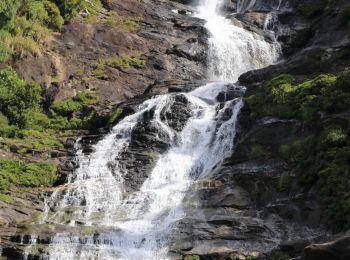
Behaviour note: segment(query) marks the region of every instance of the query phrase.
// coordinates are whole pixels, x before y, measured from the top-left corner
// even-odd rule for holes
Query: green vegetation
[[[6,194],[4,194],[0,193],[0,201],[4,202],[8,204],[14,204],[15,201],[14,200],[12,197]]]
[[[105,70],[106,66],[116,68],[120,68],[127,69],[133,67],[138,67],[143,66],[147,63],[143,60],[141,60],[135,57],[131,57],[127,55],[123,55],[121,56],[113,57],[99,60],[99,61],[96,67],[92,73],[95,78],[104,79],[108,78],[105,72]]]
[[[184,257],[184,260],[200,260],[200,256],[196,255],[188,255]]]
[[[248,155],[250,159],[252,159],[268,157],[269,153],[270,155],[269,147],[264,146],[260,144],[254,143],[250,145],[250,150],[249,155]]]
[[[350,186],[349,182],[350,174],[349,169],[350,147],[349,130],[340,120],[332,120],[326,124],[322,124],[321,115],[339,114],[350,109],[350,68],[336,75],[321,75],[313,79],[299,83],[290,75],[281,75],[265,83],[263,89],[254,95],[247,98],[247,103],[253,119],[265,116],[276,116],[282,118],[297,118],[302,121],[305,127],[309,129],[309,135],[299,139],[290,144],[280,146],[280,152],[294,169],[299,183],[305,188],[316,187],[318,191],[318,199],[328,216],[335,230],[344,230],[350,228]],[[287,191],[290,187],[290,176],[281,176],[278,185],[280,191]],[[252,147],[252,153],[262,155],[264,150],[260,147]]]
[[[281,75],[265,83],[262,91],[246,99],[250,109],[252,117],[268,116],[276,116],[284,118],[299,118],[307,123],[311,123],[318,119],[320,111],[330,112],[334,113],[343,111],[349,107],[350,103],[350,68],[336,76],[334,75],[321,75],[314,79],[306,81],[300,84],[294,84],[294,78],[289,75]]]
[[[81,113],[78,115],[73,114],[84,110],[88,106],[96,102],[97,98],[96,94],[92,92],[79,92],[76,96],[69,100],[57,102],[50,107],[48,115],[43,113],[42,104],[41,89],[39,85],[33,82],[27,82],[19,78],[16,72],[11,68],[6,68],[0,71],[0,124],[2,128],[0,131],[1,136],[14,137],[14,136],[21,137],[24,130],[35,130],[43,132],[48,129],[60,130],[67,129],[83,128],[93,116],[92,112]]]
[[[28,118],[28,114],[39,111],[41,102],[41,90],[40,86],[33,82],[27,82],[19,78],[17,74],[12,68],[7,68],[0,71],[0,110],[2,113],[3,123],[6,123],[4,117],[5,116],[7,117],[9,122],[12,124],[18,125],[20,127],[25,127],[27,123],[26,121]]]
[[[122,108],[118,108],[114,110],[110,115],[108,121],[109,124],[112,124],[117,123],[115,122],[119,119],[123,112],[123,109]],[[0,124],[1,126],[1,122],[0,120]],[[0,119],[1,121],[1,117]]]
[[[278,184],[278,190],[282,192],[289,191],[291,188],[292,182],[292,178],[288,175],[281,175],[283,176],[279,177]]]
[[[95,111],[87,107],[97,101],[97,97],[95,93],[90,91],[80,92],[73,98],[65,101],[61,101],[54,104],[46,111],[43,110],[42,103],[41,90],[40,86],[33,82],[27,82],[20,78],[12,68],[6,68],[0,71],[0,137],[2,137],[2,144],[7,151],[12,147],[16,147],[17,153],[25,154],[32,149],[43,151],[48,151],[52,149],[58,149],[63,148],[63,141],[71,129],[89,129],[93,120],[95,115]]]
[[[333,127],[323,130],[318,136],[311,136],[296,141],[289,145],[284,145],[281,150],[286,159],[294,166],[300,184],[305,187],[316,186],[319,190],[318,195],[321,206],[324,208],[336,230],[348,229],[350,226],[350,185],[348,181],[350,177],[349,163],[350,153],[350,138],[343,129]]]
[[[76,96],[69,100],[63,101],[58,102],[54,104],[51,108],[53,111],[61,116],[72,117],[73,113],[78,111],[89,105],[93,104],[97,101],[97,97],[95,93],[91,92],[81,92],[76,95]]]
[[[19,186],[28,187],[52,186],[57,178],[57,169],[55,163],[26,163],[21,161],[7,160],[0,160],[0,192],[5,192],[9,189],[11,185],[15,185]]]
[[[50,34],[52,30],[60,30],[65,21],[71,20],[78,14],[80,10],[85,9],[91,14],[96,13],[98,9],[102,8],[102,3],[98,0],[92,0],[88,1],[82,0],[2,0],[0,4],[0,63],[6,61],[12,56],[19,58],[27,56],[40,54],[41,48],[41,44]]]

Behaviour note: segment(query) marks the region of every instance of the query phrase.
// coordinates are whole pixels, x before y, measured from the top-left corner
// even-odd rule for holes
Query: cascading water
[[[240,27],[233,25],[232,21],[218,14],[218,10],[222,4],[224,0],[203,0],[203,4],[199,8],[198,17],[207,20],[206,26],[212,36],[209,40],[209,67],[209,78],[212,80],[235,82],[241,74],[250,70],[261,68],[269,65],[275,62],[279,56],[280,52],[280,45],[276,42],[270,43],[265,41],[263,37],[255,33],[250,32]],[[255,3],[255,1],[238,1],[238,5],[246,6],[243,8],[249,8],[250,4],[246,3]]]
[[[206,19],[208,31],[213,35],[210,39],[210,60],[209,79],[223,82],[210,83],[191,92],[181,94],[188,100],[191,111],[191,115],[183,129],[179,132],[171,128],[166,119],[161,117],[162,111],[170,109],[174,101],[174,95],[161,95],[146,101],[138,107],[137,112],[125,118],[113,128],[110,134],[94,146],[94,153],[85,156],[81,151],[76,155],[80,166],[69,178],[68,183],[58,188],[46,202],[45,211],[39,224],[36,225],[37,233],[32,235],[32,244],[26,248],[25,258],[38,254],[44,259],[167,259],[170,235],[178,220],[184,217],[182,202],[190,186],[197,180],[208,176],[232,151],[237,116],[243,101],[239,98],[220,103],[216,98],[219,93],[227,90],[228,82],[235,82],[241,73],[268,65],[276,61],[278,54],[278,46],[264,41],[262,37],[234,26],[230,21],[219,15],[218,8],[221,4],[221,0],[204,0],[199,7],[198,17]],[[131,134],[137,123],[143,120],[144,114],[154,110],[152,123],[169,135],[170,148],[164,153],[160,155],[154,168],[139,190],[126,194],[124,175],[118,163],[118,156],[127,149],[131,141]],[[40,234],[41,229],[52,230],[53,235],[47,248],[39,246]]]

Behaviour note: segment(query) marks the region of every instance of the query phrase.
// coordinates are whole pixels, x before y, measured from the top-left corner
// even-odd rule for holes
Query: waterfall
[[[221,2],[220,0],[203,0],[198,8],[197,16],[207,21],[206,28],[211,32],[208,79],[217,81],[205,85],[189,93],[180,94],[188,101],[191,112],[190,117],[181,132],[172,129],[166,119],[161,116],[162,111],[169,110],[174,102],[175,94],[160,95],[147,100],[140,105],[135,113],[126,117],[113,128],[111,132],[94,146],[94,152],[86,156],[80,149],[76,156],[80,166],[69,178],[68,183],[58,188],[46,201],[45,211],[32,236],[34,242],[26,248],[24,256],[29,259],[31,255],[40,255],[41,259],[82,259],[123,259],[127,260],[138,259],[152,260],[157,259],[168,259],[168,252],[171,242],[169,238],[178,221],[184,217],[183,200],[195,182],[208,176],[232,153],[235,134],[236,119],[243,103],[240,97],[224,102],[217,101],[217,95],[231,87],[241,73],[263,67],[276,61],[279,50],[277,44],[266,43],[262,37],[235,26],[217,12]],[[170,147],[164,153],[159,155],[156,164],[148,177],[139,189],[129,193],[125,193],[125,174],[119,164],[118,158],[130,145],[134,128],[151,110],[153,115],[151,122],[168,135]],[[39,245],[40,237],[40,230],[50,230],[52,234],[48,246]]]
[[[222,0],[203,0],[204,4],[198,7],[199,11],[197,17],[207,20],[206,27],[212,36],[209,40],[209,77],[211,80],[222,81],[228,81],[235,82],[241,74],[248,71],[264,67],[276,62],[281,51],[280,46],[277,42],[272,43],[266,42],[263,36],[254,33],[232,24],[231,20],[227,19],[219,14],[218,7],[222,4]],[[250,5],[256,1],[249,1]],[[242,3],[248,3],[244,1]]]

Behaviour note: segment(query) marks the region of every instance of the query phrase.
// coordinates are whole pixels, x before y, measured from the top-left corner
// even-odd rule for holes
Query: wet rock
[[[67,157],[68,155],[69,154],[65,151],[53,150],[55,151],[51,151],[51,158],[58,158]]]
[[[313,244],[305,248],[303,252],[302,260],[331,260],[329,259],[336,260],[345,260],[350,259],[350,235],[346,235],[333,241],[320,244]]]
[[[138,190],[144,181],[148,176],[154,167],[158,157],[159,153],[163,153],[169,146],[170,138],[167,132],[164,131],[160,126],[153,122],[148,117],[148,120],[144,122],[139,122],[133,129],[131,136],[131,141],[127,149],[123,152],[117,158],[120,170],[123,172],[123,177],[125,181],[125,188],[127,192]]]
[[[183,57],[193,61],[204,62],[205,62],[207,55],[207,48],[204,46],[198,43],[197,39],[191,38],[193,39],[188,39],[186,43],[175,45],[172,49],[167,52],[170,54],[174,54],[180,57]]]
[[[71,149],[75,147],[76,139],[74,138],[67,138],[65,145],[65,146],[67,149]]]
[[[242,97],[244,95],[245,89],[241,87],[237,86],[233,84],[230,84],[226,86],[227,88],[227,90],[219,93],[216,98],[216,100],[220,102],[225,102],[234,99],[238,97]]]
[[[189,102],[186,97],[187,96],[181,95],[176,95],[173,97],[174,101],[170,107],[165,107],[161,113],[161,120],[171,127],[172,128],[177,131],[181,131],[192,114]]]

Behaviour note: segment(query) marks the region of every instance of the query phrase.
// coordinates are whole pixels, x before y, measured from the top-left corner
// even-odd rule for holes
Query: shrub
[[[8,67],[0,71],[0,111],[8,118],[10,123],[19,125],[20,127],[24,127],[26,123],[26,117],[25,115],[31,111],[38,111],[40,107],[42,98],[41,95],[41,89],[39,85],[33,82],[27,82],[19,78],[17,74],[13,69]]]
[[[7,160],[0,160],[0,191],[6,191],[11,185],[15,185],[29,187],[52,186],[57,178],[57,166],[53,163],[26,163],[21,161]]]
[[[44,4],[42,0],[24,0],[22,6],[21,5],[22,12],[24,12],[26,16],[27,19],[32,21],[34,22],[38,22],[42,24],[49,20],[49,16],[45,8]]]
[[[14,24],[14,20],[16,16],[16,15],[20,2],[19,0],[4,0],[0,1],[0,28],[3,29],[7,30],[11,30]]]
[[[13,54],[18,58],[20,58],[38,55],[40,52],[40,48],[39,44],[35,42],[32,38],[19,35],[12,37],[10,40],[9,46],[13,49]]]
[[[1,113],[0,114],[0,136],[5,137],[13,136],[18,129],[14,126],[9,125],[9,121],[8,118]]]
[[[6,62],[11,56],[13,53],[12,49],[7,46],[1,42],[0,43],[0,63]]]
[[[83,8],[84,4],[84,0],[53,0],[53,2],[57,5],[60,10],[61,14],[64,18],[64,19],[68,21],[75,17],[82,8]]]
[[[58,30],[61,28],[64,23],[64,20],[60,13],[60,11],[56,4],[46,0],[44,0],[44,7],[48,14],[49,18],[47,22],[48,26],[53,29]]]
[[[264,116],[276,116],[284,118],[292,118],[297,117],[310,124],[318,119],[319,115],[319,111],[336,112],[340,112],[346,110],[350,105],[350,69],[344,71],[337,76],[329,74],[321,75],[312,80],[308,80],[296,85],[293,84],[293,77],[288,75],[282,75],[264,83],[263,90],[245,99],[251,111],[251,117]]]
[[[320,204],[327,214],[336,231],[343,230],[350,227],[350,206],[349,202],[350,190],[350,185],[348,181],[350,177],[349,164],[348,158],[350,158],[350,141],[348,136],[344,129],[331,127],[322,131],[317,137],[313,136],[298,140],[289,145],[282,145],[281,150],[282,154],[290,163],[293,166],[300,184],[305,187],[315,186],[318,190],[318,197]]]
[[[14,204],[15,201],[14,200],[11,196],[5,194],[1,194],[0,192],[0,201],[4,202],[8,204]],[[0,187],[1,185],[1,179],[0,181]]]
[[[342,145],[346,144],[347,140],[347,136],[346,132],[342,129],[338,128],[339,129],[333,129],[327,130],[325,134],[324,135],[323,142],[325,145],[334,146]]]
[[[92,104],[96,102],[98,98],[94,92],[80,92],[76,96],[69,100],[64,101],[60,101],[54,104],[51,108],[54,112],[54,113],[59,115],[61,116],[72,117],[73,113],[78,111],[87,106]]]

